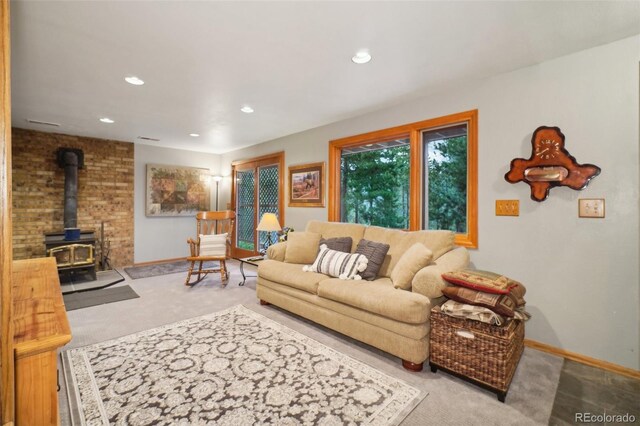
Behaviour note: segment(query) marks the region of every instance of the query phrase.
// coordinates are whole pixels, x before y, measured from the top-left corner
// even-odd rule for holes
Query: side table
[[[239,284],[239,286],[244,286],[247,277],[255,277],[258,275],[246,275],[244,269],[244,265],[247,264],[257,267],[259,266],[260,262],[264,260],[264,256],[252,256],[254,257],[240,258],[233,258],[240,262],[240,271],[242,275],[243,279]]]

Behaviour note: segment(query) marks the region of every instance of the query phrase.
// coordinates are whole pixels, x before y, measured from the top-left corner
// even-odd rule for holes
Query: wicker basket
[[[455,318],[442,313],[438,305],[431,310],[430,363],[432,372],[436,372],[439,367],[448,372],[476,383],[497,393],[499,399],[503,403],[523,350],[524,328],[524,321],[513,320],[504,325],[499,327],[477,321]]]

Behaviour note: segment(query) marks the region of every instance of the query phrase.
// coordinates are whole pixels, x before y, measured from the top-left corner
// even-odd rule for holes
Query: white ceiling
[[[452,85],[498,74],[640,33],[640,2],[231,2],[184,2],[12,1],[12,126],[85,136],[139,142],[138,135],[161,139],[151,145],[217,153],[222,153],[358,115],[432,93]],[[367,65],[356,65],[349,60],[359,49],[369,49],[374,59]],[[145,80],[144,86],[132,86],[123,80],[132,74]],[[58,123],[60,128],[29,124],[27,118]],[[239,110],[245,103],[256,109],[252,115]],[[100,116],[115,119],[115,124],[100,123]],[[200,138],[190,137],[188,133],[200,133]]]

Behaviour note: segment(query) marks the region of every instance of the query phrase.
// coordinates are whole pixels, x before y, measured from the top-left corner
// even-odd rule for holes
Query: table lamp
[[[277,217],[274,213],[264,213],[256,229],[258,231],[263,231],[267,232],[267,240],[264,245],[263,252],[266,252],[267,248],[272,244],[271,233],[275,231],[280,231],[281,227]]]

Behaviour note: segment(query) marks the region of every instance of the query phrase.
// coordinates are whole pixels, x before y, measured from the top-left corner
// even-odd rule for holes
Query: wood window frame
[[[278,209],[280,213],[278,218],[281,227],[284,227],[285,219],[285,207],[284,198],[286,197],[285,188],[285,151],[278,152],[248,159],[234,161],[231,163],[232,169],[231,200],[231,210],[236,211],[236,191],[237,169],[239,166],[256,169],[260,167],[277,164],[279,172],[278,179],[279,192]],[[257,230],[254,234],[254,250],[253,255],[258,254]],[[259,211],[259,195],[254,201],[254,209],[256,213]],[[238,231],[238,217],[236,217],[234,233],[237,239]],[[232,255],[236,258],[236,244],[234,240],[232,248]],[[256,179],[254,192],[257,194],[258,179]],[[256,225],[258,225],[260,218],[257,218]]]
[[[422,226],[423,184],[423,172],[424,174],[422,132],[435,128],[467,123],[467,233],[456,233],[455,240],[456,245],[472,248],[478,248],[478,203],[477,199],[478,189],[477,181],[478,167],[478,109],[467,111],[357,135],[330,141],[329,145],[328,200],[328,221],[340,222],[340,187],[341,177],[340,164],[343,149],[366,145],[371,143],[409,137],[410,143],[410,171],[409,194],[409,230],[420,230]]]

